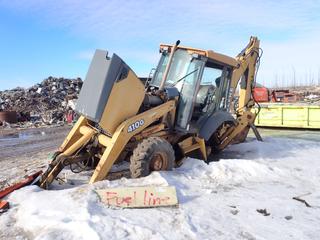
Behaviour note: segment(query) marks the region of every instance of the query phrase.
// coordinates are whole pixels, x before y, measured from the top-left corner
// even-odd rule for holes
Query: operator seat
[[[208,97],[214,92],[215,88],[213,85],[200,85],[200,87],[195,101],[193,114],[192,116],[192,120],[198,120],[200,116],[202,116],[207,110]]]
[[[200,87],[198,93],[196,97],[195,106],[197,108],[201,108],[205,107],[209,93],[212,93],[214,90],[215,89],[213,85],[200,85]]]

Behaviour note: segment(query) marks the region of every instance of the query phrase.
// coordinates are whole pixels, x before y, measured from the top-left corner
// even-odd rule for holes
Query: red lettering
[[[116,200],[116,204],[117,206],[121,205],[122,201],[122,199],[117,197]]]
[[[117,196],[113,196],[118,194],[115,192],[106,192],[107,198],[106,197],[107,203],[109,206],[110,204],[110,200],[117,199]]]
[[[146,205],[147,191],[145,189],[144,194],[144,205]]]
[[[153,201],[153,205],[158,205],[156,204],[161,205],[161,200],[158,196],[157,198],[154,198]]]
[[[118,192],[108,192],[107,190],[106,194],[106,198],[105,198],[108,205],[112,205],[113,204],[119,206],[124,205],[128,206],[137,204],[137,194],[140,194],[135,191],[134,190],[133,194],[129,194],[126,196],[118,196]],[[152,206],[165,205],[169,204],[170,197],[169,196],[159,197],[153,193],[151,191],[150,193],[146,190],[144,190],[143,205],[146,206]]]
[[[128,207],[131,203],[132,199],[131,197],[125,197],[122,199],[122,203],[126,203]]]
[[[149,198],[148,201],[148,206],[152,205],[151,204],[151,198]]]

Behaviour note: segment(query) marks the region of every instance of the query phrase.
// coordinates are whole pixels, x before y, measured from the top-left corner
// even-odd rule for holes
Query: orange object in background
[[[287,93],[289,94],[285,94],[283,101],[283,102],[287,103],[291,103],[298,102],[300,99],[298,95],[291,93]]]
[[[273,90],[271,94],[272,98],[272,102],[284,102],[285,95],[288,94],[289,94],[289,90]]]
[[[284,89],[286,90],[273,90],[271,94],[272,103],[273,102],[279,102],[290,103],[294,103],[300,101],[301,99],[297,94],[291,93],[289,92],[291,91]]]
[[[269,102],[269,92],[267,88],[265,87],[255,87],[253,90],[253,96],[255,100],[255,101],[260,102]]]
[[[9,210],[9,202],[8,202],[4,200],[0,200],[0,213],[6,211],[8,208]]]
[[[253,96],[256,102],[265,102],[284,103],[293,103],[297,102],[301,100],[300,96],[294,93],[292,93],[287,89],[282,89],[270,90],[260,84],[257,84],[253,89]]]

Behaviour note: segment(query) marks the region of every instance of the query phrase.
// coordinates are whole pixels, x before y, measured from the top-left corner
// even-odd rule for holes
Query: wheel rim
[[[164,170],[167,168],[167,159],[164,154],[160,153],[155,153],[152,158],[150,165],[150,169],[155,171]]]

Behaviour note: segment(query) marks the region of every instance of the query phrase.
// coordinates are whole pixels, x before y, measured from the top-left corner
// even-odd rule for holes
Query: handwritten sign
[[[114,206],[126,208],[144,208],[164,206],[168,206],[177,205],[178,203],[175,187],[170,186],[168,187],[153,187],[147,186],[145,187],[136,187],[116,188],[112,188],[100,190],[96,190],[96,191],[100,198],[102,202],[110,206]]]

